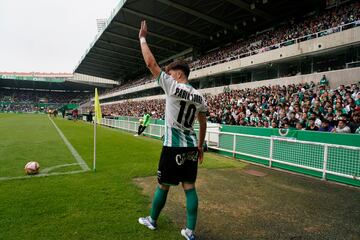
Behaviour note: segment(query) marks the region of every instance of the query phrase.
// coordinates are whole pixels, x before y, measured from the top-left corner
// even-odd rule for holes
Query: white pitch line
[[[42,170],[41,169],[41,173],[48,174],[49,172],[54,170],[55,169],[61,168],[63,167],[72,166],[79,165],[79,163],[71,163],[73,164],[68,164],[58,165],[51,167],[46,168]]]
[[[76,150],[67,139],[61,131],[57,126],[53,120],[49,117],[48,117],[49,119],[52,123],[56,129],[62,139],[80,166],[83,170],[84,171],[90,171],[90,169],[88,166]]]
[[[34,175],[30,175],[14,177],[0,177],[0,181],[12,180],[19,179],[25,179],[37,177],[44,177],[58,175],[64,175],[75,174],[80,173],[87,172],[87,170],[79,170],[75,171],[64,172],[50,173],[40,174]]]

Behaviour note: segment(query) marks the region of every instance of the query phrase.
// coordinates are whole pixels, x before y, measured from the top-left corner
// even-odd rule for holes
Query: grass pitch
[[[169,200],[159,220],[159,230],[151,231],[137,223],[138,217],[148,215],[152,192],[156,185],[156,170],[161,148],[161,141],[143,137],[134,138],[132,134],[104,127],[98,127],[98,146],[97,173],[85,172],[76,174],[0,181],[0,239],[47,239],[158,239],[162,240],[183,239],[178,232],[184,223],[185,216],[183,191],[179,188],[172,189],[169,195]],[[198,184],[200,207],[198,229],[199,239],[337,239],[360,239],[359,223],[360,219],[360,193],[358,189],[331,184],[314,179],[256,167],[207,153],[205,157],[205,162],[200,171]],[[0,161],[1,165],[0,177],[23,176],[23,166],[25,162],[34,160],[39,161],[42,168],[74,163],[76,162],[47,117],[42,115],[0,114]],[[56,124],[90,167],[92,163],[93,126],[87,123],[56,119]],[[75,165],[60,170],[66,172],[81,168]],[[248,169],[266,174],[254,177]]]
[[[170,219],[164,216],[160,219],[161,231],[151,232],[141,226],[137,222],[138,217],[148,215],[150,199],[142,194],[140,189],[133,183],[132,178],[155,175],[161,148],[161,142],[156,140],[142,137],[136,138],[131,134],[104,127],[98,127],[97,164],[97,173],[87,172],[78,174],[0,181],[0,239],[47,239],[161,239],[181,239],[178,226],[170,223]],[[42,168],[76,162],[47,117],[43,115],[13,114],[0,114],[0,128],[1,136],[0,149],[1,177],[13,177],[24,176],[23,168],[26,162],[35,160],[39,162]],[[80,121],[76,122],[60,119],[55,119],[56,124],[90,167],[92,166],[93,148],[93,126]],[[234,164],[210,154],[207,165],[212,168],[230,166]],[[70,171],[81,167],[72,166],[62,171]]]
[[[1,135],[0,146],[0,177],[16,177],[24,175],[24,167],[27,162],[32,161],[37,161],[41,163],[41,169],[44,170],[44,169],[56,166],[70,164],[74,164],[76,161],[58,134],[51,122],[43,115],[33,115],[26,114],[22,115],[8,114],[2,114],[0,117],[0,131]],[[70,168],[73,170],[80,170],[80,166],[70,166],[68,167],[58,168],[57,171],[65,171]]]

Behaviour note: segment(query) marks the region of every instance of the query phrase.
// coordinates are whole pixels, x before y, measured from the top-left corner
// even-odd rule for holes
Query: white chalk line
[[[41,173],[48,174],[49,172],[59,168],[70,166],[80,165],[78,164],[80,163],[73,163],[71,164],[66,164],[58,165],[51,167],[46,168],[42,170],[41,169]]]
[[[74,157],[76,159],[77,163],[67,164],[58,165],[51,167],[46,168],[42,170],[40,174],[11,177],[0,177],[0,181],[14,180],[19,179],[27,179],[37,177],[43,177],[61,175],[66,175],[82,173],[90,170],[90,169],[75,149],[66,138],[64,135],[51,118],[49,118],[52,123],[64,142]],[[66,172],[62,172],[48,173],[51,171],[60,168],[70,166],[76,166],[74,165],[79,165],[82,169],[83,170],[70,171]]]
[[[49,119],[52,123],[62,139],[67,147],[74,157],[80,166],[83,170],[84,171],[90,171],[90,169],[88,166],[76,150],[67,139],[60,129],[57,126],[53,120],[49,117],[48,117]]]
[[[63,172],[49,173],[42,173],[35,175],[30,175],[14,177],[0,177],[0,181],[12,180],[21,179],[26,179],[30,178],[43,177],[59,175],[67,175],[81,173],[87,172],[87,170],[78,170],[76,171]]]

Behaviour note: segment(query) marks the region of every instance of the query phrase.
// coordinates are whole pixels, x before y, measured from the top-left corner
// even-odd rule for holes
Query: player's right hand
[[[142,37],[146,38],[147,32],[147,27],[146,20],[142,20],[144,21],[141,21],[141,27],[139,33],[139,39]]]

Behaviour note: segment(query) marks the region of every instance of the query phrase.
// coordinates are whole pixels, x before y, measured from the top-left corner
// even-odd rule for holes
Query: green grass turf
[[[150,176],[155,175],[162,142],[144,137],[134,138],[131,134],[104,127],[98,127],[97,164],[97,173],[89,172],[77,174],[5,181],[0,181],[0,239],[47,239],[161,239],[182,239],[179,233],[179,229],[165,216],[159,219],[160,229],[154,232],[144,228],[137,223],[138,217],[148,215],[150,199],[142,194],[140,189],[134,185],[132,179],[136,177]],[[15,176],[22,175],[24,162],[31,160],[41,160],[42,165],[55,165],[75,162],[47,117],[39,115],[0,114],[1,148],[0,159],[1,167],[1,176]],[[93,126],[82,122],[74,122],[56,118],[55,122],[86,162],[91,166],[93,153]],[[229,163],[228,159],[211,154],[205,154],[205,162],[202,167],[208,168],[244,166],[240,163]]]
[[[46,115],[20,114],[0,114],[0,131],[1,135],[0,148],[0,177],[11,177],[24,176],[24,167],[27,162],[32,161],[36,161],[40,163],[41,169],[71,163],[76,163],[76,161],[69,151],[52,124],[48,119]],[[73,170],[81,170],[80,166],[74,166]]]

